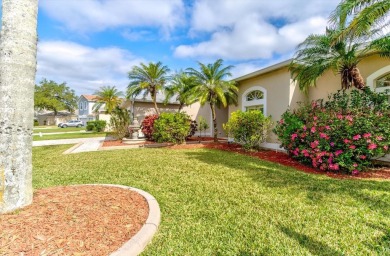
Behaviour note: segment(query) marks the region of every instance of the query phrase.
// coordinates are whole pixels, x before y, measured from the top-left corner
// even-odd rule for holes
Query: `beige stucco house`
[[[246,75],[234,79],[238,84],[239,89],[238,98],[238,106],[229,106],[228,113],[238,110],[246,111],[252,109],[261,109],[265,115],[271,116],[274,122],[278,121],[283,113],[289,108],[295,108],[298,106],[297,102],[309,101],[322,98],[326,99],[329,93],[335,92],[341,88],[340,76],[330,71],[326,72],[323,76],[318,79],[317,86],[309,89],[308,95],[304,95],[299,89],[298,84],[294,82],[288,69],[291,59],[286,61],[270,66]],[[366,84],[377,91],[385,91],[385,89],[390,89],[390,60],[375,55],[365,57],[358,65],[362,75],[366,80]],[[263,146],[267,148],[279,149],[279,144],[276,135],[271,132],[267,141]]]

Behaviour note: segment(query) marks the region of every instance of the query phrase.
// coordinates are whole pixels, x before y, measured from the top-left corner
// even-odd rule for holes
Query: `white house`
[[[99,113],[103,113],[105,108],[105,104],[104,104],[100,107],[98,111],[95,111],[94,106],[97,102],[96,97],[98,96],[94,95],[86,95],[84,94],[79,97],[78,102],[78,119],[82,121],[85,125],[87,121],[91,121],[96,120]]]

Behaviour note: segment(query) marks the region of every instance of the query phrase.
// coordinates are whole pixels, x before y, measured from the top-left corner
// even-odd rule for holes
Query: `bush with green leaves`
[[[225,124],[223,126],[229,137],[232,137],[236,143],[242,144],[245,149],[258,149],[261,143],[265,141],[270,130],[272,122],[270,117],[265,117],[262,112],[258,110],[254,110],[245,112],[238,110],[239,111],[232,112],[228,122]]]
[[[88,131],[103,132],[106,126],[106,121],[102,120],[96,120],[94,121],[88,121],[86,126],[86,130]]]
[[[345,172],[356,174],[370,166],[372,158],[389,153],[390,141],[390,106],[388,100],[388,96],[382,93],[375,93],[367,88],[363,91],[353,90],[349,93],[341,91],[330,95],[327,102],[323,100],[317,100],[308,105],[304,105],[293,111],[286,111],[274,129],[282,145],[292,157],[302,162],[324,171]]]
[[[154,121],[153,132],[153,139],[157,142],[169,142],[173,143],[178,144],[184,143],[186,138],[189,134],[191,130],[191,123],[192,123],[190,118],[187,114],[183,113],[163,113]]]
[[[110,123],[112,128],[112,131],[115,137],[119,139],[122,139],[129,136],[129,130],[128,128],[131,123],[130,117],[130,113],[131,112],[126,109],[121,108],[117,106],[112,110],[111,115]]]
[[[199,116],[199,124],[198,128],[200,132],[200,137],[202,137],[202,131],[205,132],[209,127],[209,126],[206,120],[203,116]]]

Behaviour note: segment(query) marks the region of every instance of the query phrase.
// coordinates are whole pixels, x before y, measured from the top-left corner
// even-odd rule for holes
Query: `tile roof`
[[[89,101],[96,101],[96,97],[98,96],[94,95],[90,95],[82,94],[84,95],[80,95],[82,96],[88,100]]]

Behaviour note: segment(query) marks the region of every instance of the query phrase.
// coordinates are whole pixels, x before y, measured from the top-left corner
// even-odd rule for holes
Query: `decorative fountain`
[[[145,141],[144,135],[141,130],[141,127],[136,117],[134,119],[131,125],[128,126],[128,130],[130,135],[129,138],[123,138],[122,142],[126,144],[138,144],[141,142]]]

